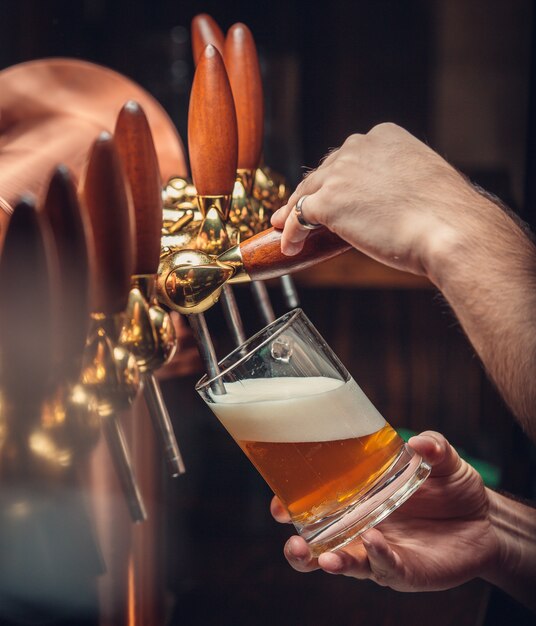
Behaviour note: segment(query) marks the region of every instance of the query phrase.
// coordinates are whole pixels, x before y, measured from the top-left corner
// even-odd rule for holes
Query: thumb
[[[455,449],[449,443],[442,434],[433,431],[426,431],[411,438],[408,442],[412,449],[422,456],[423,459],[432,466],[432,476],[444,476],[453,474],[461,467],[462,461]]]

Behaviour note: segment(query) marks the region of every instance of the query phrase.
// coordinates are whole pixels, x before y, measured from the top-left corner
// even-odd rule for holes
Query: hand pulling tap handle
[[[127,341],[126,346],[133,352],[144,380],[143,391],[151,417],[173,476],[184,474],[185,468],[174,433],[172,423],[163,398],[161,389],[153,371],[172,357],[176,347],[176,337],[172,337],[173,346],[162,346],[162,324],[158,328],[154,320],[163,321],[167,329],[174,328],[168,315],[156,305],[154,294],[154,276],[158,270],[163,216],[161,192],[162,187],[156,153],[149,124],[142,108],[135,101],[128,101],[120,111],[114,133],[115,141],[132,193],[135,220],[136,244],[133,284],[129,299],[129,308],[142,310],[146,313],[143,326],[138,326],[142,336],[141,340]],[[128,332],[121,335],[129,337]]]
[[[212,45],[221,53],[223,53],[225,37],[220,27],[210,15],[204,13],[198,15],[193,18],[191,26],[192,48],[193,59],[196,66],[200,57],[207,45]]]
[[[95,255],[93,268],[91,306],[94,328],[90,335],[86,352],[87,367],[83,370],[86,383],[94,389],[98,399],[105,433],[113,462],[126,499],[132,520],[136,522],[146,519],[145,508],[133,472],[121,427],[115,414],[116,410],[125,408],[135,395],[139,381],[137,368],[133,356],[117,346],[117,318],[126,308],[130,287],[130,280],[134,267],[134,216],[129,190],[125,185],[124,174],[114,142],[109,133],[101,133],[92,147],[82,183],[83,196],[88,210],[94,238]]]
[[[168,306],[186,315],[202,313],[210,308],[218,299],[226,283],[245,282],[252,280],[266,280],[304,269],[341,254],[351,248],[349,244],[327,229],[323,228],[312,231],[305,241],[303,249],[298,255],[289,257],[281,253],[281,232],[271,228],[254,236],[227,250],[214,260],[206,254],[190,253],[191,260],[184,256],[176,263],[162,264],[158,282],[159,298]]]

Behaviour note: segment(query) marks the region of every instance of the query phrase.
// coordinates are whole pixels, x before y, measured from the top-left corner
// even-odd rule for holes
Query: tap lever
[[[235,180],[238,150],[236,114],[230,85],[221,55],[214,46],[208,45],[201,54],[194,77],[190,99],[188,122],[188,131],[192,176],[198,195],[208,197],[231,196]]]
[[[54,290],[57,285],[57,261],[49,225],[36,210],[33,200],[29,197],[23,199],[16,205],[7,229],[0,264],[0,344],[2,365],[1,372],[4,400],[23,415],[25,411],[35,417],[50,386],[58,327],[56,322],[57,304]]]
[[[155,274],[158,267],[160,252],[160,241],[163,221],[160,172],[152,135],[145,113],[137,102],[129,101],[122,108],[117,119],[114,134],[114,138],[118,153],[131,190],[134,210],[135,238],[135,258],[133,275]]]
[[[230,28],[226,36],[224,52],[224,60],[230,83],[236,111],[238,130],[238,155],[237,166],[239,171],[244,170],[249,171],[249,179],[246,186],[249,195],[253,181],[253,174],[259,164],[262,148],[264,111],[262,82],[260,68],[255,44],[252,34],[245,24],[237,23]]]
[[[134,269],[134,218],[130,192],[125,183],[123,171],[114,140],[109,133],[103,132],[93,144],[82,182],[82,190],[86,206],[88,210],[94,238],[95,254],[92,281],[91,311],[111,315],[123,312],[127,303],[131,277]]]
[[[58,337],[59,345],[59,361],[55,371],[58,381],[74,383],[80,374],[81,360],[89,326],[89,262],[91,241],[87,216],[81,211],[72,177],[68,169],[60,164],[55,170],[50,181],[43,207],[43,213],[49,221],[56,249],[58,254],[59,268],[58,284],[59,310],[61,317],[61,332]]]
[[[134,265],[134,218],[130,192],[126,184],[119,156],[112,137],[109,133],[102,133],[92,146],[82,185],[84,198],[89,214],[94,236],[95,254],[92,297],[92,324],[84,356],[82,380],[86,388],[93,392],[97,399],[99,412],[114,465],[133,521],[142,521],[145,517],[144,509],[117,414],[131,405],[140,386],[139,373],[135,359],[128,351],[118,345],[118,336],[127,304]]]
[[[143,392],[155,429],[173,476],[184,473],[184,467],[169,415],[164,403],[159,384],[152,372],[171,359],[176,349],[177,343],[173,325],[167,313],[159,307],[154,296],[154,275],[158,269],[163,216],[162,207],[161,183],[156,154],[150,128],[143,110],[135,101],[129,101],[123,106],[118,117],[114,135],[118,150],[132,193],[137,244],[134,269],[124,325],[120,335],[120,344],[130,350],[136,359],[144,381]]]
[[[192,21],[191,28],[192,52],[194,63],[197,65],[199,58],[208,44],[212,45],[223,55],[225,38],[221,29],[212,17],[206,13],[202,13],[195,16]]]
[[[147,520],[147,515],[145,507],[134,473],[130,456],[122,428],[115,416],[110,416],[103,419],[103,426],[104,432],[112,460],[127,503],[131,518],[134,523],[139,523]]]

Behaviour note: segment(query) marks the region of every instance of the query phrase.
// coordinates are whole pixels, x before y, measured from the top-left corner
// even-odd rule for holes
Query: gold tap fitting
[[[135,398],[140,385],[140,375],[134,356],[123,347],[117,344],[117,339],[122,323],[123,314],[111,316],[107,316],[100,314],[92,314],[89,334],[84,354],[81,379],[83,386],[97,398],[100,417],[107,417],[130,406]]]
[[[152,275],[137,275],[132,277],[132,284],[122,327],[119,336],[118,344],[134,355],[140,372],[154,371],[169,361],[175,353],[177,346],[177,339],[174,326],[168,313],[161,308],[156,299],[156,277]]]

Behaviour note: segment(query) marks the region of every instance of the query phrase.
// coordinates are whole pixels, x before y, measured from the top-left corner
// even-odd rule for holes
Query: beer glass
[[[375,408],[300,308],[284,315],[253,336],[219,363],[219,374],[211,379],[206,375],[196,384],[196,389],[288,510],[296,530],[308,543],[314,555],[341,547],[385,518],[411,495],[428,476],[430,468],[402,439]]]

